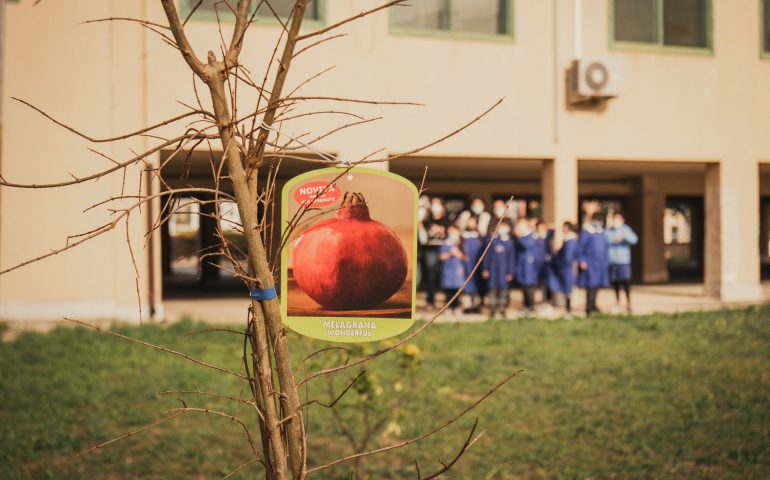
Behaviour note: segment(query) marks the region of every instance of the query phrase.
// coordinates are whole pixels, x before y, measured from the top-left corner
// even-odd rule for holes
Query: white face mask
[[[506,210],[505,207],[496,207],[494,210],[494,212],[498,218],[504,215]]]
[[[623,226],[625,222],[622,220],[614,220],[613,225],[617,228],[618,228]]]
[[[431,211],[435,216],[439,216],[444,213],[444,207],[438,204],[435,204],[431,206]]]
[[[456,243],[459,242],[460,236],[459,234],[455,232],[451,232],[448,236],[448,240],[452,243]]]
[[[483,204],[478,203],[471,205],[471,210],[474,214],[479,215],[484,212],[484,208]]]
[[[508,237],[510,234],[510,228],[508,227],[502,227],[499,229],[499,233],[501,237]]]

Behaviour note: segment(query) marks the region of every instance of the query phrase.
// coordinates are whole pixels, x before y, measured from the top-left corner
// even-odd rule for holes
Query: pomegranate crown
[[[366,201],[362,193],[352,192],[346,192],[343,197],[341,207],[338,213],[338,218],[345,219],[367,220],[371,219]]]

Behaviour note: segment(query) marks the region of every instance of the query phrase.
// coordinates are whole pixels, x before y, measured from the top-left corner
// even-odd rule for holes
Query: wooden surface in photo
[[[351,317],[374,318],[411,318],[412,285],[411,271],[407,274],[407,278],[399,290],[389,299],[382,304],[371,309],[363,310],[348,310],[340,311],[324,309],[299,288],[293,276],[293,272],[289,269],[287,283],[287,296],[288,305],[287,312],[289,316],[328,317]]]

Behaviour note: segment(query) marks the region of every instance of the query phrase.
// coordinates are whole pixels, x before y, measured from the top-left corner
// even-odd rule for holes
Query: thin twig
[[[406,440],[365,452],[361,452],[337,459],[331,462],[315,467],[309,469],[308,474],[327,469],[335,465],[355,459],[388,451],[408,446],[437,433],[447,427],[451,425],[471,411],[488,398],[503,386],[519,374],[523,370],[520,370],[511,374],[504,378],[495,385],[486,393],[470,405],[448,420],[431,430],[411,439]]]
[[[86,450],[80,452],[75,455],[76,458],[86,454],[121,440],[127,438],[155,427],[165,422],[184,414],[184,412],[177,412],[162,419],[128,433],[96,445]]]
[[[250,380],[249,378],[238,373],[197,359],[187,354],[181,352],[157,345],[99,327],[95,325],[79,320],[65,317],[65,320],[108,334],[127,341],[135,343],[170,354],[181,357],[198,365],[235,376],[244,380]]]

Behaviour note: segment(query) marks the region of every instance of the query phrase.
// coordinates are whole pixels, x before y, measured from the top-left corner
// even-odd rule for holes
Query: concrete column
[[[718,224],[720,255],[720,267],[719,296],[723,301],[731,302],[757,301],[762,299],[762,292],[760,284],[760,262],[757,244],[759,236],[759,228],[757,220],[759,213],[759,183],[757,163],[740,158],[722,159],[723,168],[716,166],[709,166],[709,171],[718,167],[718,175],[707,171],[707,192],[714,189],[714,182],[718,185],[718,197],[719,213]],[[709,228],[709,215],[707,210],[707,245],[709,235],[713,234],[714,227]],[[713,285],[713,273],[709,278]]]
[[[706,296],[721,297],[721,223],[720,178],[720,164],[706,164],[704,192],[704,201],[705,219],[704,232],[705,236],[704,243],[704,292]]]
[[[644,283],[658,283],[668,281],[668,271],[664,251],[663,230],[664,212],[666,205],[665,193],[660,189],[660,179],[652,175],[644,175],[641,179],[642,225],[640,240],[642,255],[642,273],[641,278]]]
[[[577,159],[571,156],[558,156],[556,159],[543,160],[542,176],[541,180],[542,186],[542,211],[543,219],[547,222],[552,222],[558,225],[565,221],[579,221],[576,217],[578,208],[578,186]],[[561,231],[560,228],[556,228],[557,233]]]

